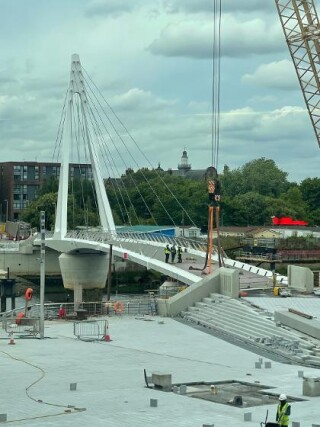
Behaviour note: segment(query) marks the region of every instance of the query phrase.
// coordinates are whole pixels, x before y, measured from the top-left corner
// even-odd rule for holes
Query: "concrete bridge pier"
[[[78,250],[71,253],[62,253],[59,257],[59,261],[64,287],[67,289],[72,289],[74,292],[74,299],[75,307],[76,309],[83,300],[82,293],[83,289],[101,289],[105,287],[108,273],[108,255],[104,253],[93,251],[91,252]]]

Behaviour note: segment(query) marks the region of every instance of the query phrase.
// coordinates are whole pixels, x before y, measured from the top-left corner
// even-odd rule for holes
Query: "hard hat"
[[[283,401],[287,400],[287,396],[284,394],[280,394],[279,399],[279,401]]]

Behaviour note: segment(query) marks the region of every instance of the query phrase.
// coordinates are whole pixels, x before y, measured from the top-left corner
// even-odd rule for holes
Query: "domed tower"
[[[188,163],[188,157],[187,152],[188,151],[184,150],[181,158],[181,162],[182,163],[178,164],[178,169],[181,175],[185,175],[187,171],[191,170],[191,164]]]

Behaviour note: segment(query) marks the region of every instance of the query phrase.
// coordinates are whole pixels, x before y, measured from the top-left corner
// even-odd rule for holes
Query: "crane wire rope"
[[[214,39],[215,48],[213,54],[213,61],[216,65],[216,73],[213,72],[213,78],[216,82],[215,89],[216,97],[215,108],[212,113],[215,118],[215,124],[214,129],[215,133],[214,160],[214,166],[217,172],[218,171],[219,159],[220,137],[220,115],[221,93],[221,34],[222,12],[222,4],[221,0],[215,0],[215,22],[218,24],[214,26],[214,32],[216,35]],[[217,250],[219,267],[223,266],[223,259],[221,255],[220,230],[219,224],[220,220],[220,202],[215,211],[215,219],[217,235]],[[216,51],[216,55],[214,54]],[[213,67],[214,70],[214,64]]]
[[[211,104],[212,108],[211,115],[211,158],[212,166],[217,174],[219,157],[220,135],[220,105],[221,71],[221,29],[222,13],[221,0],[214,0],[213,7],[213,23],[212,58],[212,93]],[[220,203],[210,202],[208,209],[208,224],[207,247],[205,264],[203,268],[203,271],[211,272],[211,259],[213,247],[213,231],[214,225],[216,226],[217,238],[217,254],[219,267],[223,266],[223,260],[221,256],[220,236],[219,225]],[[214,185],[215,187],[217,184],[217,180]]]

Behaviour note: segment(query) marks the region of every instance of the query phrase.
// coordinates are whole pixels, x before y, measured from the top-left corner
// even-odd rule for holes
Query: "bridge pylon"
[[[71,69],[69,86],[67,96],[65,123],[62,144],[62,154],[59,185],[54,234],[55,239],[63,239],[67,232],[68,194],[69,176],[70,148],[78,142],[76,140],[72,145],[74,139],[73,120],[73,114],[75,98],[78,97],[78,103],[80,106],[82,117],[83,135],[90,159],[99,213],[100,221],[103,231],[115,234],[115,226],[113,217],[103,180],[99,160],[99,156],[93,143],[88,127],[88,122],[89,112],[88,101],[82,70],[80,59],[78,54],[73,54],[71,60]]]

